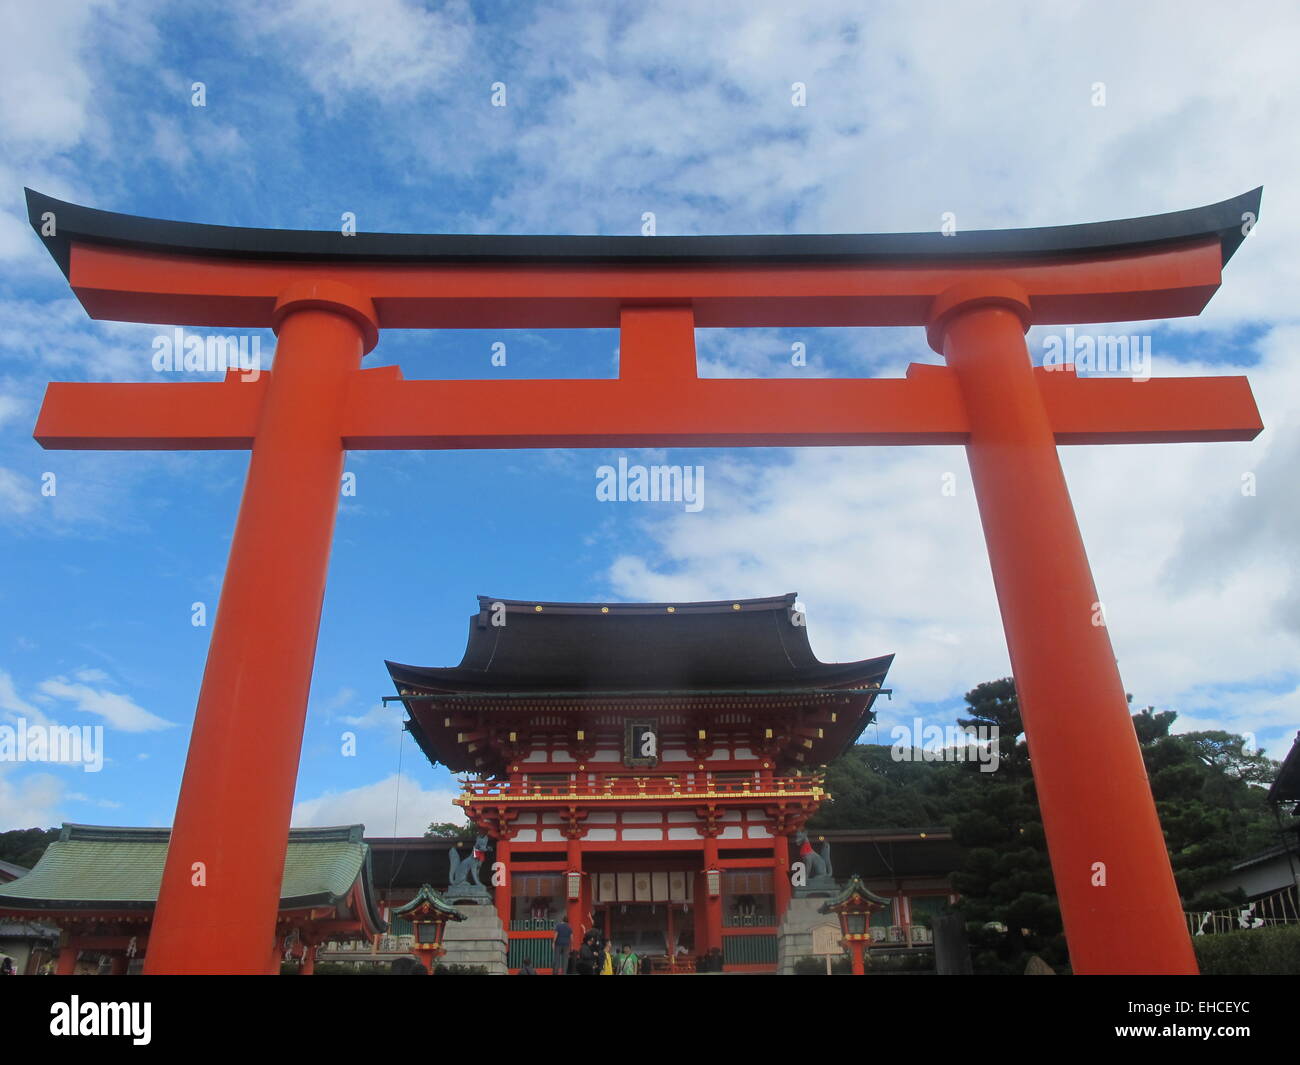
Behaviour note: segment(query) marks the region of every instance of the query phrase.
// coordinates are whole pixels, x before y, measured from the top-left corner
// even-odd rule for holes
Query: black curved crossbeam
[[[79,242],[190,256],[285,261],[504,264],[621,264],[654,265],[806,263],[878,264],[1085,256],[1219,239],[1225,265],[1259,215],[1262,187],[1209,206],[1130,219],[1050,227],[941,233],[692,236],[602,236],[397,234],[246,228],[162,220],[99,210],[58,200],[26,188],[29,220],[39,235],[49,214],[55,219],[54,235],[41,237],[66,277],[72,243]]]

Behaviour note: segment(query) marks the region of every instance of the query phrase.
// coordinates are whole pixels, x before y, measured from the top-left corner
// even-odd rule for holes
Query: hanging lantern
[[[716,868],[711,868],[705,872],[706,880],[706,890],[710,898],[715,898],[721,895],[721,871]]]
[[[570,901],[577,901],[581,899],[582,879],[582,873],[578,870],[570,870],[565,873],[566,879],[567,899]]]

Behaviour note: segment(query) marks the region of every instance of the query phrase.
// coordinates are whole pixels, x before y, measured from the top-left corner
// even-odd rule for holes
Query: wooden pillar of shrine
[[[498,916],[507,932],[512,918],[512,890],[509,864],[511,847],[508,839],[503,837],[495,841],[496,861],[500,861],[502,868],[501,883],[494,885],[494,901]]]
[[[1056,447],[1055,437],[1023,338],[1032,319],[1029,299],[1017,284],[995,279],[976,279],[945,291],[934,303],[929,326],[930,341],[956,374],[971,425],[967,453],[1009,650],[1062,917],[1075,973],[1196,973],[1198,969],[1128,705]]]
[[[576,827],[570,829],[566,848],[567,856],[565,881],[564,885],[566,900],[566,919],[573,931],[573,942],[575,951],[581,939],[585,917],[582,897],[583,891],[579,890],[577,899],[569,897],[569,874],[576,872],[580,875],[582,871],[582,859],[579,834],[581,830]]]
[[[722,901],[721,894],[711,895],[708,889],[709,871],[720,869],[717,836],[719,830],[715,825],[702,829],[705,834],[703,844],[703,896],[702,901],[705,914],[706,941],[702,946],[703,950],[697,948],[697,953],[707,954],[714,948],[722,949]]]
[[[266,941],[274,935],[298,762],[344,460],[340,426],[351,376],[378,339],[377,319],[370,300],[339,282],[302,283],[285,292],[276,305],[277,347],[232,544],[199,699],[146,962],[148,973],[254,974],[267,971]]]
[[[773,866],[772,866],[775,919],[779,926],[789,905],[792,894],[792,887],[789,875],[789,854],[786,834],[774,829],[773,836]]]

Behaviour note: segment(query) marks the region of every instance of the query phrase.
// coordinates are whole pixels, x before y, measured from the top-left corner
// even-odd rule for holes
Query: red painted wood
[[[275,376],[267,391],[214,628],[160,890],[146,968],[149,973],[254,973],[266,971],[277,912],[295,782],[344,455],[337,428],[349,376],[363,357],[363,331],[346,315],[313,307],[289,314],[280,331]]]
[[[1057,892],[1075,973],[1197,973],[1197,966],[1107,629],[1097,622],[1098,597],[1056,449],[1053,425],[1023,342],[1023,307],[974,302],[957,308],[944,325],[943,351],[961,386],[972,429],[967,451],[1019,697]]]
[[[688,379],[455,381],[403,380],[386,367],[353,374],[339,431],[348,450],[654,446],[804,446],[965,444],[970,432],[955,379],[947,368],[914,364],[905,379]],[[34,436],[43,447],[56,449],[167,450],[237,450],[251,447],[271,375],[264,372],[258,382],[186,383],[54,383],[48,387]],[[1250,440],[1263,425],[1246,377],[1122,379],[1079,379],[1073,373],[1039,371],[1035,375],[1058,444],[1128,443]]]
[[[1162,250],[1147,248],[1090,257],[896,266],[818,265],[569,266],[340,264],[208,259],[74,242],[70,262],[70,284],[92,318],[199,326],[268,327],[276,299],[289,285],[305,279],[339,281],[373,298],[381,328],[616,328],[625,306],[692,306],[698,327],[898,326],[924,324],[935,298],[956,284],[997,274],[1018,283],[1033,300],[1034,320],[1040,324],[1149,320],[1198,314],[1221,283],[1221,242],[1214,237]]]

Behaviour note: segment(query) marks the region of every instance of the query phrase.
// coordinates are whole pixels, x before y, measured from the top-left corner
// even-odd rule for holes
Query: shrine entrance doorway
[[[643,903],[615,903],[607,906],[604,922],[608,943],[616,951],[620,951],[624,945],[628,945],[640,956],[663,955],[669,950],[668,908],[665,904]]]
[[[605,913],[597,915],[597,924],[604,928],[610,950],[618,953],[626,944],[640,957],[649,961],[641,971],[649,973],[661,973],[675,971],[695,971],[694,929],[695,917],[688,904],[653,902],[618,902],[601,906]]]

